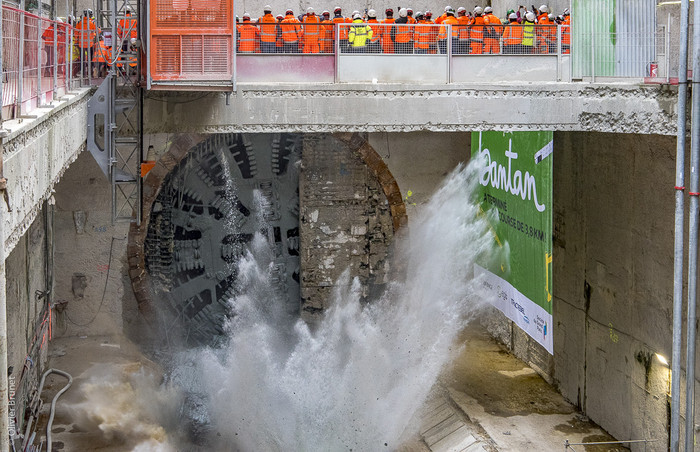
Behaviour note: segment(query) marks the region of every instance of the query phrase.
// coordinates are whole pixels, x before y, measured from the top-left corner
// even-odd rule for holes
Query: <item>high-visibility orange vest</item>
[[[381,41],[382,45],[383,53],[388,54],[394,53],[394,49],[393,42],[390,35],[391,25],[381,25]],[[382,21],[382,24],[393,24],[396,20],[393,18],[387,18]]]
[[[570,33],[571,31],[570,16],[567,16],[562,24],[562,43],[568,45],[570,45],[571,40]]]
[[[492,26],[494,32],[500,36],[503,34],[503,28],[501,20],[498,17],[491,13],[489,13],[484,16],[484,20],[486,24]]]
[[[484,36],[484,28],[485,22],[483,16],[477,16],[472,19],[470,30],[470,37],[472,41],[483,42]]]
[[[94,42],[97,35],[97,28],[95,23],[93,19],[87,17],[83,17],[78,23],[75,28],[75,35],[78,42],[79,47],[83,48],[90,47],[94,47]]]
[[[266,42],[271,43],[276,42],[277,36],[277,22],[271,13],[267,13],[258,20],[258,24],[260,33],[260,38],[261,42]]]
[[[417,20],[411,16],[407,16],[408,24],[413,24],[417,23]]]
[[[104,63],[111,62],[111,47],[105,46],[104,40],[100,40],[97,46],[97,48],[93,55],[93,61],[95,62]]]
[[[239,51],[244,52],[252,53],[257,51],[258,41],[260,37],[260,32],[257,26],[250,23],[247,19],[240,28],[240,38]]]
[[[339,39],[342,40],[347,40],[348,37],[349,27],[345,27],[339,26]],[[347,23],[347,22],[346,18],[337,16],[332,19],[333,24],[342,24]]]
[[[378,42],[380,40],[381,36],[381,26],[377,24],[379,24],[378,20],[376,18],[372,19],[368,19],[367,23],[368,23],[373,32],[372,37],[370,41],[372,43]]]
[[[517,23],[518,22],[514,22],[506,26],[503,36],[503,41],[504,45],[518,45],[522,42],[523,32],[522,26]]]
[[[321,23],[321,51],[324,53],[333,53],[333,22],[329,19],[324,19]]]
[[[413,33],[413,27],[407,24],[401,24],[393,26],[396,27],[394,38],[394,43],[406,43],[411,41]]]
[[[430,46],[431,42],[432,27],[426,26],[416,26],[414,33],[414,48],[422,50],[428,50]],[[419,25],[424,24],[424,21],[419,21]]]
[[[282,38],[285,43],[293,43],[297,42],[302,33],[300,22],[292,15],[287,15],[280,25],[282,30]]]
[[[446,12],[445,12],[435,20],[436,25],[437,24],[440,24],[448,17]]]
[[[459,28],[455,26],[458,25],[458,20],[453,16],[447,16],[441,23],[442,25],[439,32],[438,36],[438,40],[447,40],[447,29],[448,29],[447,25],[452,25],[452,37],[458,37]]]
[[[457,17],[458,27],[457,36],[460,41],[467,41],[469,38],[469,29],[468,25],[470,24],[470,19],[467,15]]]
[[[131,39],[132,38],[137,39],[137,19],[132,18],[131,14],[127,14],[127,18],[119,20],[117,30],[117,35],[121,42],[121,40],[126,37],[126,33],[129,34],[128,38]]]

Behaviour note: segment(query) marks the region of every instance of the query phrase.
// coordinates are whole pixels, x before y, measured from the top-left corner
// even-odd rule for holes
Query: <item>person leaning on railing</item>
[[[363,22],[362,18],[358,12],[353,16],[353,21],[348,32],[348,42],[350,47],[350,51],[354,53],[360,53],[365,51],[367,43],[370,41],[373,35],[373,31],[371,27]]]

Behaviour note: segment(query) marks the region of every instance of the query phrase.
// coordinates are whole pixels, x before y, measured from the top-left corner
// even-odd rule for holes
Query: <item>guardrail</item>
[[[84,32],[65,23],[48,19],[10,6],[2,5],[2,120],[17,118],[29,114],[32,110],[48,104],[67,93],[70,89],[90,83],[92,74],[88,71],[82,72],[80,67],[85,67],[85,58],[74,44]]]

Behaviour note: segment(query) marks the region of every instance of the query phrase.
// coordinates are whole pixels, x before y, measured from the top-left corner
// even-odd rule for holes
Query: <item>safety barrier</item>
[[[74,79],[71,75],[71,66],[68,62],[73,55],[71,41],[68,37],[74,33],[74,29],[67,24],[51,20],[7,6],[2,5],[2,44],[3,48],[2,73],[2,119],[13,119],[29,113],[36,108],[49,103],[68,92],[73,82],[82,83],[81,79]]]

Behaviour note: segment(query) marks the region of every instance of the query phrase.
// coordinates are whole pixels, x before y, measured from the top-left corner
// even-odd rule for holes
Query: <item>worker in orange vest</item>
[[[483,7],[478,6],[473,9],[474,18],[471,20],[470,33],[470,41],[471,43],[470,54],[482,54],[484,49],[485,25],[485,21],[483,15]]]
[[[564,10],[563,15],[562,30],[561,34],[562,38],[562,53],[566,54],[570,54],[571,31],[571,27],[570,14],[568,8]]]
[[[548,19],[549,9],[547,5],[541,5],[539,9],[535,11],[537,11],[537,23],[541,23],[544,19],[545,21]]]
[[[413,52],[413,28],[408,24],[407,9],[402,7],[399,11],[399,18],[395,20],[394,25],[391,30],[391,38],[394,44],[394,49],[395,53],[407,54]]]
[[[42,34],[42,38],[44,41],[44,48],[46,52],[46,58],[42,61],[44,61],[44,76],[51,76],[53,72],[52,71],[54,64],[53,65],[54,49],[55,44],[54,41],[54,33],[58,34],[59,30],[55,27],[61,19],[57,19],[57,22],[51,22],[49,26],[46,28]],[[64,44],[65,42],[65,35],[64,37]],[[58,52],[60,56],[60,49]]]
[[[303,53],[320,53],[320,38],[321,30],[319,17],[315,15],[315,11],[312,7],[308,7],[307,12],[303,19]]]
[[[97,68],[97,76],[100,77],[106,77],[106,76],[111,65],[111,46],[106,46],[105,44],[104,37],[101,37],[96,47],[94,54],[94,62]]]
[[[443,14],[436,19],[435,18],[435,23],[437,24],[441,24],[447,17],[447,11],[449,10],[453,10],[453,8],[449,5],[445,7]]]
[[[280,25],[282,33],[282,37],[284,49],[284,53],[299,53],[299,44],[300,40],[303,36],[303,34],[300,21],[295,17],[292,10],[288,9],[285,14],[286,14],[285,18]]]
[[[508,16],[509,24],[505,27],[503,35],[503,54],[519,54],[521,42],[522,42],[523,34],[522,26],[518,22],[518,18],[516,13],[512,13]]]
[[[333,53],[333,25],[330,19],[330,12],[326,10],[323,11],[320,23],[321,23],[320,30],[320,47],[321,53]]]
[[[450,38],[452,41],[452,46],[454,50],[457,46],[459,28],[457,27],[458,23],[454,10],[450,6],[446,13],[446,17],[441,22],[441,26],[438,33],[437,40],[438,45],[441,54],[447,54],[447,39]],[[448,26],[452,26],[451,38],[448,36],[449,30]]]
[[[240,42],[239,49],[240,53],[255,53],[259,52],[259,45],[261,32],[257,26],[251,23],[251,17],[249,13],[245,13],[243,16],[243,21],[240,30]]]
[[[470,30],[471,18],[466,13],[466,8],[460,6],[457,10],[457,18],[458,25],[456,25],[457,33],[457,45],[452,48],[453,54],[468,54],[470,46]]]
[[[367,45],[367,53],[378,54],[382,53],[381,44],[380,42],[381,38],[381,26],[378,21],[376,17],[376,11],[373,9],[369,9],[367,12],[367,23],[371,28],[373,32],[370,41]]]
[[[260,48],[262,53],[275,53],[277,49],[276,42],[277,44],[277,21],[271,13],[272,9],[270,5],[265,5],[263,8],[263,16],[258,19],[257,24],[260,33]]]
[[[550,14],[545,17],[542,17],[537,26],[537,33],[539,46],[538,49],[538,53],[546,54],[551,53],[556,53],[556,24],[553,14]]]
[[[381,23],[383,24],[380,31],[381,35],[381,41],[382,49],[384,54],[390,54],[394,53],[394,45],[391,39],[391,31],[392,27],[388,24],[392,24],[396,21],[393,17],[394,12],[392,8],[387,8],[385,11],[385,19]]]
[[[92,58],[93,49],[99,30],[93,18],[93,13],[91,9],[86,9],[82,18],[77,24],[75,28],[75,32],[77,40],[82,56],[82,60],[84,65],[83,72],[85,74],[93,69]]]
[[[342,25],[348,22],[342,15],[342,11],[340,7],[335,7],[334,12],[334,16],[332,21],[334,25],[334,31],[333,38],[335,38],[335,34],[337,31],[338,36],[340,51],[343,53],[347,52],[349,48],[348,41],[347,42],[349,27]]]
[[[486,24],[484,40],[484,53],[493,54],[500,54],[500,47],[499,43],[503,32],[503,28],[501,20],[493,14],[493,10],[491,6],[484,7],[484,20]]]
[[[414,29],[414,53],[419,54],[428,54],[430,49],[431,37],[431,27],[426,25],[424,14],[420,11],[416,13],[417,23]]]
[[[438,27],[434,26],[436,24],[432,19],[432,12],[428,10],[424,14],[424,24],[429,25],[434,25],[429,27],[430,33],[430,39],[429,54],[437,54],[437,43]]]
[[[118,42],[122,44],[117,47],[121,47],[125,52],[130,44],[130,38],[136,39],[138,36],[138,28],[137,19],[133,17],[130,7],[125,7],[125,18],[120,19],[118,22],[117,32]]]
[[[284,42],[282,38],[282,31],[281,24],[284,19],[284,15],[278,14],[276,17],[276,44],[275,49],[276,47],[275,53],[284,53]]]

